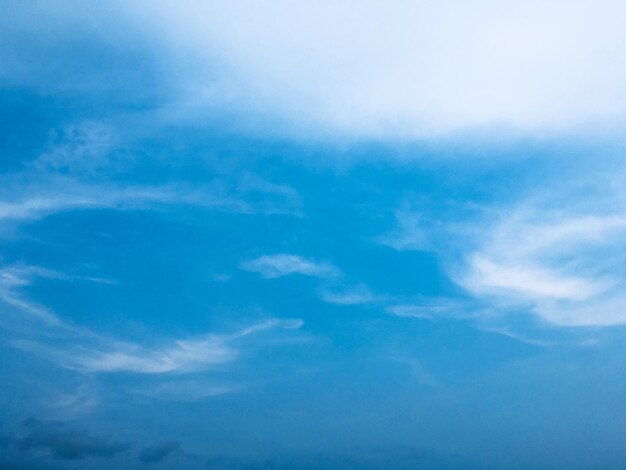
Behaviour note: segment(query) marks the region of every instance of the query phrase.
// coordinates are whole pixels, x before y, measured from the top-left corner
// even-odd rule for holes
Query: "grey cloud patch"
[[[63,460],[80,460],[89,457],[111,458],[129,449],[129,444],[112,441],[110,436],[104,437],[91,435],[85,430],[73,428],[69,428],[65,425],[60,423],[43,423],[32,419],[25,422],[26,434],[15,441],[21,451],[46,450],[52,457]]]
[[[167,458],[171,454],[179,450],[181,446],[179,442],[171,441],[173,442],[165,442],[152,446],[144,448],[140,451],[138,456],[141,461],[145,463],[152,463],[161,462]]]
[[[201,189],[196,189],[183,184],[162,186],[119,186],[111,184],[86,184],[72,178],[55,178],[44,184],[35,183],[28,186],[22,186],[22,191],[26,193],[23,197],[4,198],[0,203],[0,221],[34,221],[55,213],[74,210],[105,209],[127,210],[136,209],[149,209],[165,205],[185,205],[225,210],[246,213],[255,211],[243,201],[224,194],[219,185],[208,185]]]

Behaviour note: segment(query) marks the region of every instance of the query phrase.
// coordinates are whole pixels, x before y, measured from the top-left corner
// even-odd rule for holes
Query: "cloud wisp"
[[[100,209],[131,210],[155,210],[177,205],[206,208],[239,213],[255,213],[259,212],[275,213],[289,210],[277,205],[268,205],[264,207],[258,207],[246,201],[244,195],[240,193],[234,196],[224,191],[220,184],[207,184],[199,188],[183,183],[158,186],[131,185],[123,186],[114,183],[96,184],[84,183],[72,178],[60,178],[42,185],[36,184],[21,188],[22,196],[0,199],[0,224],[10,224],[32,222],[57,213],[72,211]]]
[[[151,158],[134,156],[129,149],[130,143],[125,142],[121,130],[97,121],[80,122],[51,130],[51,134],[61,136],[50,140],[45,151],[26,163],[20,171],[4,173],[0,177],[0,233],[21,224],[30,223],[58,213],[102,209],[126,211],[135,210],[167,210],[179,205],[242,214],[282,214],[299,215],[299,194],[289,186],[268,181],[250,172],[235,175],[215,174],[199,183],[190,181],[183,177],[162,182],[140,183],[137,178],[128,180],[128,174],[137,174],[138,168]],[[207,170],[212,166],[207,162]]]
[[[28,285],[37,277],[60,279],[69,279],[64,274],[42,268],[30,266],[11,266],[0,269],[0,301],[27,315],[40,324],[38,328],[35,324],[35,331],[62,332],[65,339],[62,343],[46,342],[38,334],[36,339],[14,339],[13,344],[20,349],[40,354],[51,359],[66,368],[88,372],[128,372],[144,374],[157,374],[203,370],[211,366],[234,362],[240,353],[234,343],[249,336],[273,329],[299,329],[304,323],[298,319],[267,319],[242,328],[229,334],[218,334],[196,335],[188,338],[171,340],[152,347],[143,344],[116,340],[95,334],[88,329],[75,326],[64,321],[53,312],[33,302],[22,295],[20,288]],[[8,327],[15,327],[14,323],[10,321]]]
[[[450,277],[474,299],[497,308],[502,313],[527,310],[546,323],[557,326],[605,326],[626,324],[626,298],[623,294],[626,283],[626,271],[622,268],[626,253],[621,242],[626,234],[626,216],[621,208],[621,198],[618,193],[584,198],[570,194],[568,203],[555,208],[551,200],[563,200],[562,191],[555,190],[542,199],[536,190],[532,202],[522,202],[505,207],[492,208],[465,220],[455,219],[438,223],[431,236],[432,240],[446,240],[446,244],[430,243],[430,249],[439,254]],[[408,316],[431,316],[433,307],[428,305],[415,307],[399,305],[391,308],[390,313]],[[406,217],[399,221],[399,228],[393,235],[405,239],[411,239],[413,230],[417,230],[420,238],[425,231],[424,227],[404,224]],[[396,250],[423,249],[421,245],[392,244]],[[381,243],[389,244],[387,238],[380,238]]]
[[[626,233],[626,217],[620,213],[592,214],[525,208],[510,214],[494,224],[478,248],[467,254],[465,265],[456,277],[458,283],[475,296],[489,298],[501,304],[528,305],[541,318],[553,324],[567,326],[605,326],[626,323],[626,297],[622,294],[626,281],[626,273],[621,266],[626,254],[621,241]]]
[[[354,288],[345,290],[330,290],[326,289],[321,291],[320,298],[325,302],[338,305],[365,305],[377,303],[385,299],[373,293],[365,286],[360,285]]]
[[[176,378],[175,380],[167,381],[156,384],[151,384],[145,387],[133,388],[130,390],[132,394],[150,399],[177,402],[195,402],[210,398],[238,392],[245,388],[238,384],[224,383],[204,378],[183,380]]]
[[[545,189],[530,187],[527,194],[512,202],[474,205],[467,201],[454,210],[436,212],[427,207],[419,211],[397,210],[397,228],[376,240],[398,251],[413,250],[429,250],[437,255],[449,277],[469,295],[465,306],[402,305],[390,306],[387,311],[398,315],[431,317],[436,310],[443,315],[463,316],[474,318],[527,311],[546,324],[557,326],[605,326],[626,324],[626,298],[623,294],[626,283],[624,240],[626,233],[626,214],[623,209],[624,197],[614,176],[608,177],[596,172],[571,178],[558,187]],[[593,188],[600,181],[604,182],[602,190],[588,191],[593,180]],[[618,165],[613,174],[624,174]]]
[[[272,319],[240,329],[230,334],[213,334],[169,341],[159,346],[148,346],[144,344],[112,340],[104,338],[100,340],[100,344],[86,343],[80,340],[74,344],[52,345],[30,340],[19,340],[14,343],[17,348],[46,356],[65,368],[92,373],[105,373],[124,372],[144,374],[186,373],[200,371],[215,366],[234,362],[240,354],[235,342],[240,339],[256,333],[272,329],[296,329],[302,327],[302,321]]]
[[[292,254],[276,254],[272,255],[266,255],[253,259],[244,261],[239,265],[243,270],[257,273],[266,279],[272,279],[294,274],[299,274],[307,276],[323,278],[332,278],[340,276],[340,271],[333,265],[327,262],[320,262]]]
[[[424,299],[420,302],[406,303],[394,303],[389,305],[384,309],[388,313],[400,317],[430,319],[461,318],[470,318],[474,315],[469,311],[468,306],[461,302],[448,299]]]

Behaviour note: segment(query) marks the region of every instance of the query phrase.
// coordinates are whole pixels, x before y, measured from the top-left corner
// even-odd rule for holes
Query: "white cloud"
[[[78,327],[64,321],[48,309],[26,298],[19,290],[39,278],[68,280],[79,279],[40,267],[15,265],[0,269],[0,304],[8,305],[39,322],[39,328],[34,329],[35,340],[25,339],[15,339],[13,344],[21,349],[40,354],[68,368],[89,372],[131,372],[145,374],[160,374],[174,372],[187,372],[205,369],[209,366],[233,362],[238,356],[239,351],[234,344],[238,341],[248,336],[275,329],[300,329],[304,322],[299,319],[269,319],[246,326],[229,334],[210,334],[166,341],[159,345],[151,346],[134,342],[122,341],[99,335],[86,328]],[[9,323],[18,338],[23,321]],[[63,340],[60,344],[54,341],[60,332]],[[28,331],[32,337],[34,331]]]
[[[204,379],[205,380],[179,380],[157,384],[149,387],[139,388],[131,390],[136,394],[150,398],[162,400],[181,402],[194,402],[209,398],[237,392],[241,390],[241,386],[232,384],[218,383]]]
[[[359,286],[352,289],[341,291],[331,291],[325,290],[321,292],[321,298],[324,302],[341,305],[359,305],[370,304],[382,300],[377,296],[375,295],[363,286]]]
[[[516,211],[508,211],[507,215],[488,227],[477,247],[466,255],[466,264],[454,275],[457,282],[475,296],[496,302],[501,308],[526,306],[541,318],[553,324],[568,326],[603,326],[626,323],[626,271],[623,267],[626,251],[623,246],[623,238],[626,234],[626,217],[619,212],[600,215],[581,214],[572,206],[568,211],[551,209],[547,207],[525,207]]]
[[[34,278],[62,279],[66,276],[58,272],[34,266],[13,265],[0,268],[0,301],[7,305],[12,307],[21,312],[52,325],[60,326],[64,323],[50,310],[27,299],[21,293],[19,289],[30,284]]]
[[[0,175],[0,235],[4,232],[10,233],[16,226],[62,212],[101,209],[132,210],[160,210],[169,206],[184,205],[245,214],[282,214],[299,215],[300,198],[296,191],[288,185],[270,182],[250,172],[232,174],[217,171],[214,178],[204,181],[201,185],[184,180],[152,185],[115,182],[122,168],[126,170],[137,161],[128,150],[122,134],[111,126],[98,121],[79,121],[68,126],[50,131],[51,137],[46,150],[34,159],[26,163],[21,171],[9,172]]]
[[[548,267],[541,264],[533,266],[528,265],[528,261],[517,259],[508,259],[498,262],[483,258],[480,254],[474,254],[469,261],[469,275],[464,278],[462,282],[467,289],[474,293],[491,293],[496,295],[500,291],[517,294],[523,298],[540,298],[574,300],[583,300],[603,291],[609,287],[606,282],[602,282],[578,276],[564,274],[553,267]]]
[[[456,302],[446,299],[428,299],[418,303],[402,303],[390,305],[386,307],[386,312],[401,317],[431,319],[457,317],[466,317],[470,316],[466,307]]]
[[[243,270],[259,273],[263,277],[268,279],[281,277],[292,274],[299,274],[316,277],[335,277],[339,275],[339,270],[330,263],[322,262],[317,262],[300,256],[289,254],[275,254],[262,256],[258,258],[242,262],[240,266]]]
[[[115,345],[109,350],[89,352],[79,355],[73,354],[61,360],[67,367],[94,372],[131,372],[151,374],[197,370],[211,365],[227,363],[232,361],[237,357],[237,352],[225,344],[220,337],[208,337],[199,339],[177,340],[165,347],[152,349],[137,345],[127,343]]]
[[[397,224],[397,228],[391,232],[382,236],[378,237],[377,241],[382,244],[399,251],[408,250],[427,250],[433,246],[430,240],[432,233],[423,218],[416,212],[404,209],[395,211],[395,216]]]
[[[186,183],[151,186],[133,185],[119,185],[108,182],[104,183],[83,182],[74,178],[67,178],[48,175],[47,180],[35,180],[25,184],[15,182],[15,175],[9,175],[0,180],[0,184],[6,183],[6,191],[0,191],[0,231],[10,229],[17,225],[38,220],[62,212],[99,209],[132,210],[156,210],[178,205],[198,207],[244,214],[266,213],[298,214],[297,201],[291,195],[287,198],[272,196],[271,200],[265,199],[248,202],[247,193],[239,189],[226,187],[218,181],[209,182],[200,187],[194,187]]]
[[[77,338],[68,338],[65,345],[55,345],[29,340],[16,340],[15,346],[28,351],[41,354],[67,368],[88,372],[129,372],[143,374],[155,374],[192,372],[202,370],[215,365],[230,363],[237,359],[239,351],[234,344],[238,339],[263,331],[274,329],[299,329],[303,323],[300,319],[271,319],[241,329],[229,334],[214,334],[174,340],[159,346],[148,346],[144,344],[118,341],[92,335],[83,335]]]
[[[473,2],[380,1],[364,2],[344,1],[262,2],[134,2],[127,10],[141,25],[150,25],[169,46],[173,69],[184,68],[187,109],[218,105],[243,107],[248,115],[274,115],[283,121],[282,129],[316,130],[357,137],[418,137],[493,125],[524,133],[540,133],[571,130],[590,122],[621,121],[626,113],[623,84],[626,79],[626,6],[620,0],[534,1],[523,2],[484,0]],[[184,62],[195,56],[194,66]]]
[[[613,166],[610,176],[595,170],[540,188],[531,186],[520,202],[473,205],[468,201],[449,212],[445,206],[418,211],[413,216],[406,206],[397,213],[398,229],[378,240],[398,250],[424,250],[423,244],[389,243],[390,237],[396,240],[422,239],[427,234],[428,248],[436,253],[449,277],[473,297],[464,305],[434,305],[430,302],[399,301],[387,308],[388,312],[396,315],[435,318],[440,315],[469,317],[489,323],[498,317],[526,312],[547,323],[558,326],[605,326],[626,324],[626,248],[623,242],[626,232],[625,194],[623,190],[623,168]]]
[[[120,137],[118,132],[101,122],[95,121],[85,121],[72,124],[64,128],[53,131],[49,150],[41,154],[32,164],[35,169],[46,171],[58,171],[68,173],[81,173],[94,174],[113,167],[121,166],[133,159],[127,152],[115,152]]]
[[[405,365],[408,367],[416,381],[420,384],[426,386],[439,388],[443,388],[443,386],[430,370],[423,365],[420,361],[414,358],[403,356],[396,356],[391,359],[397,362]]]
[[[241,200],[224,195],[209,185],[202,189],[193,189],[185,185],[151,186],[119,186],[111,184],[87,184],[71,179],[62,179],[43,185],[36,184],[21,188],[21,193],[33,193],[37,196],[27,194],[9,199],[0,200],[0,221],[13,222],[37,220],[52,214],[66,211],[105,208],[126,210],[135,209],[149,209],[161,205],[189,205],[229,210],[237,212],[253,212],[254,210]]]

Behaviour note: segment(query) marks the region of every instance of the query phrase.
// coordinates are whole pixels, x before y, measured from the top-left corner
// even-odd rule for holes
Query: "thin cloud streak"
[[[331,264],[326,262],[319,262],[296,255],[290,254],[275,254],[273,255],[266,255],[253,259],[241,262],[240,266],[243,270],[257,273],[266,279],[272,279],[294,274],[324,278],[333,278],[340,275],[339,270]]]
[[[36,340],[24,339],[16,339],[11,343],[17,348],[42,355],[69,369],[80,370],[86,372],[130,372],[144,374],[159,374],[175,372],[188,372],[202,370],[215,365],[230,363],[237,359],[239,352],[234,343],[243,338],[273,329],[281,329],[292,330],[301,328],[304,322],[299,319],[270,319],[252,324],[228,334],[215,334],[199,335],[187,338],[171,340],[162,345],[152,347],[137,343],[119,341],[95,334],[86,328],[76,327],[64,321],[53,312],[25,298],[19,290],[38,277],[67,280],[71,278],[60,273],[43,268],[30,266],[13,266],[0,270],[0,300],[41,323],[37,329],[41,332],[63,332],[65,340],[61,345],[43,341],[39,336]]]
[[[335,291],[325,290],[321,292],[320,297],[324,302],[339,305],[366,305],[376,303],[384,300],[381,296],[377,296],[364,286],[359,286],[355,288],[341,291]]]
[[[170,341],[164,345],[151,347],[144,344],[109,340],[103,340],[101,345],[82,342],[72,345],[56,346],[30,340],[19,340],[14,342],[15,346],[23,350],[42,355],[69,369],[95,373],[128,372],[142,374],[186,373],[204,370],[210,367],[234,362],[239,355],[239,351],[233,344],[236,340],[256,333],[272,329],[298,329],[303,325],[302,321],[297,319],[287,320],[271,319],[241,329],[231,334],[211,334]]]

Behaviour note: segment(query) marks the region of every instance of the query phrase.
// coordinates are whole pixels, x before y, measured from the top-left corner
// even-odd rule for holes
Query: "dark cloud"
[[[139,458],[142,462],[147,463],[160,462],[167,458],[171,453],[176,451],[180,449],[180,442],[165,442],[153,446],[147,447],[141,450],[139,454]]]
[[[95,457],[110,458],[128,449],[129,445],[111,441],[110,437],[102,437],[90,435],[86,430],[69,428],[60,423],[44,423],[34,420],[28,420],[25,424],[27,431],[24,436],[16,440],[19,450],[26,451],[39,449],[48,451],[53,457],[64,460],[72,460],[83,459],[87,457]]]

